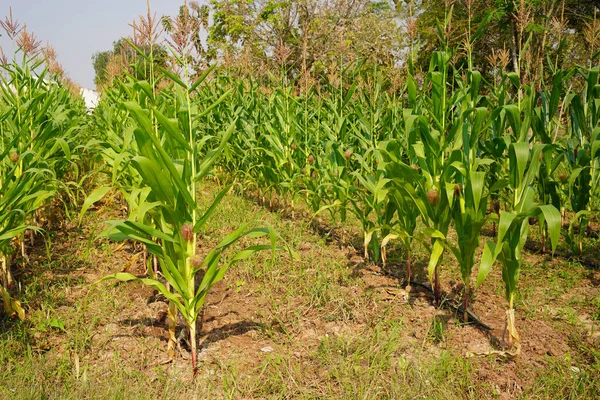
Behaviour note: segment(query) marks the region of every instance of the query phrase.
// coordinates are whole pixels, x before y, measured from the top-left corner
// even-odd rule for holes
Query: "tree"
[[[125,38],[121,38],[113,43],[113,49],[95,53],[92,58],[95,75],[94,82],[99,89],[107,85],[111,85],[115,77],[122,74],[127,71],[133,74],[139,79],[145,79],[149,74],[149,66],[144,63],[144,60]],[[152,51],[155,64],[165,66],[168,56],[166,47],[159,45],[154,47]],[[150,48],[146,44],[138,47],[147,56],[150,52]],[[130,68],[135,65],[137,68]]]
[[[242,65],[248,72],[259,73],[281,71],[290,80],[309,74],[319,79],[325,75],[341,71],[349,65],[359,59],[382,65],[393,65],[397,61],[394,57],[399,39],[399,31],[397,27],[395,5],[386,1],[356,0],[344,0],[333,2],[317,0],[282,1],[272,0],[211,0],[212,24],[209,28],[208,43],[211,53],[230,65]]]
[[[509,68],[519,73],[525,82],[540,81],[551,77],[551,70],[563,66],[586,65],[594,55],[589,52],[590,47],[585,38],[594,24],[593,18],[600,5],[600,0],[581,1],[569,0],[424,0],[414,3],[420,49],[417,62],[423,69],[427,64],[433,51],[444,46],[451,48],[464,48],[465,37],[470,27],[472,34],[479,25],[484,29],[473,47],[473,58],[475,66],[482,71],[491,71],[493,67],[490,55],[504,49],[509,52]],[[457,54],[457,61],[464,60],[465,52]]]

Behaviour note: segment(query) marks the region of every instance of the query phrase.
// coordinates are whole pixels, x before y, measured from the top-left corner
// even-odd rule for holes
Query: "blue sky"
[[[146,12],[146,0],[0,0],[0,19],[9,14],[9,7],[12,7],[13,15],[21,24],[26,23],[29,31],[33,31],[44,44],[48,41],[56,50],[59,61],[72,79],[84,87],[95,88],[93,82],[94,74],[91,58],[95,52],[111,49],[113,41],[123,36],[129,36],[131,32],[130,23]],[[150,0],[151,8],[158,15],[175,15],[184,0]],[[0,32],[3,36],[0,40],[0,44],[9,57],[9,44],[3,31]]]

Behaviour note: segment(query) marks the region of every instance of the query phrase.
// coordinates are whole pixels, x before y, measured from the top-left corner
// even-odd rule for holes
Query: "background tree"
[[[121,38],[113,43],[113,49],[96,53],[92,56],[92,60],[95,73],[94,82],[99,89],[108,85],[111,85],[115,77],[127,72],[135,75],[137,79],[141,79],[150,73],[150,67],[144,62],[144,58],[140,56],[134,48],[130,46],[125,38]],[[153,49],[153,57],[155,64],[166,66],[168,55],[166,48],[159,45]],[[146,55],[150,54],[150,47],[142,44],[137,48],[143,51]]]
[[[417,61],[421,68],[426,67],[433,51],[445,45],[451,48],[461,48],[467,32],[476,28],[483,23],[485,28],[484,34],[478,39],[472,50],[474,65],[481,71],[488,72],[493,70],[492,60],[490,55],[504,49],[509,51],[510,59],[509,69],[520,73],[522,79],[526,81],[539,81],[551,77],[551,71],[557,68],[589,64],[595,55],[590,53],[590,40],[586,39],[594,25],[595,12],[600,6],[600,1],[554,0],[425,0],[413,2],[417,21],[418,40],[420,44]],[[456,55],[458,60],[464,62],[464,53]],[[445,27],[439,31],[437,25]]]
[[[467,64],[491,80],[499,67],[518,72],[524,84],[548,82],[556,69],[589,64],[596,58],[600,42],[600,25],[595,17],[600,1],[556,0],[372,0],[211,0],[210,4],[202,5],[196,2],[185,2],[177,16],[162,18],[162,28],[169,34],[190,34],[194,39],[194,49],[188,55],[187,63],[197,76],[217,61],[226,72],[247,77],[266,84],[273,78],[296,84],[338,84],[349,66],[360,66],[359,76],[375,69],[382,71],[390,87],[402,86],[403,66],[410,65],[421,71],[427,71],[432,52],[442,49],[453,49],[453,65],[458,68]],[[140,56],[121,38],[115,42],[112,50],[96,53],[93,58],[97,85],[103,86],[138,62]],[[170,66],[168,51],[162,46],[154,52],[157,63]]]
[[[382,65],[393,65],[399,42],[395,4],[386,1],[344,0],[329,2],[314,0],[288,1],[260,0],[247,1],[230,0],[212,0],[211,7],[213,24],[209,29],[208,44],[213,54],[220,59],[229,61],[229,65],[238,65],[249,71],[260,72],[284,70],[289,80],[308,74],[318,78],[340,71],[359,59]]]

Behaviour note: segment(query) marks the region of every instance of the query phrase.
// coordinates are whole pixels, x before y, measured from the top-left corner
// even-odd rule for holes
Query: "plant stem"
[[[6,290],[8,287],[8,278],[9,274],[8,271],[7,260],[6,256],[2,256],[2,280],[3,288]]]
[[[509,349],[513,347],[514,342],[513,341],[513,332],[517,331],[514,325],[514,316],[513,299],[513,295],[511,294],[509,302],[509,309],[507,312],[507,329],[508,335],[507,344]]]
[[[439,271],[439,265],[435,267],[434,278],[434,299],[436,306],[440,307],[440,292]]]
[[[407,247],[407,256],[405,264],[406,272],[406,279],[407,287],[411,286],[410,285],[411,277],[411,256],[410,249],[411,248]]]
[[[470,284],[469,282],[465,283],[465,284],[463,300],[463,315],[464,323],[468,323],[468,314],[469,298]]]
[[[197,354],[196,331],[196,320],[194,319],[189,325],[190,335],[191,357],[192,360],[193,374],[194,379],[197,375],[198,368],[197,365]]]
[[[153,271],[155,279],[158,279],[158,260],[156,256],[154,254],[153,257]]]
[[[169,304],[167,319],[168,331],[169,340],[168,338],[168,353],[171,358],[175,357],[176,334],[177,314],[177,310],[175,304],[171,301]]]

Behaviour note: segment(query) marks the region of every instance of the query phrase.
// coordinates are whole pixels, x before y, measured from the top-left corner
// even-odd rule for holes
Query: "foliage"
[[[5,313],[24,319],[24,312],[18,300],[12,299],[10,293],[14,286],[11,270],[16,251],[14,241],[19,240],[23,259],[27,261],[25,233],[29,232],[33,238],[34,232],[42,230],[37,221],[41,214],[40,209],[52,202],[62,200],[66,212],[69,204],[75,203],[86,173],[80,155],[85,152],[85,146],[81,141],[84,137],[86,111],[82,100],[74,97],[68,87],[63,84],[60,74],[52,74],[51,69],[44,65],[50,60],[36,50],[19,47],[11,61],[0,67],[0,253],[2,265],[1,290]]]

